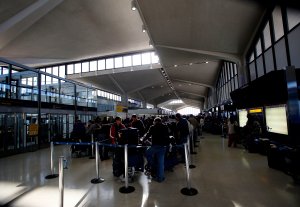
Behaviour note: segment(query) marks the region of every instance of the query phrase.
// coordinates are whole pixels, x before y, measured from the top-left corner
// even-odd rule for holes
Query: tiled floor
[[[107,207],[114,206],[130,207],[141,206],[174,206],[233,207],[283,207],[287,206],[300,207],[300,186],[295,186],[290,176],[278,171],[268,168],[266,157],[258,154],[250,154],[239,148],[227,148],[227,141],[218,136],[206,135],[197,149],[198,154],[191,156],[196,168],[191,170],[192,187],[196,188],[199,193],[195,196],[185,196],[180,193],[181,189],[186,186],[186,178],[184,165],[180,164],[175,167],[174,172],[166,172],[166,179],[164,183],[151,182],[142,174],[138,175],[135,181],[129,185],[136,187],[132,194],[121,194],[118,189],[125,184],[114,178],[112,174],[111,160],[101,162],[100,169],[101,177],[105,178],[105,182],[98,184],[91,184],[90,180],[95,177],[95,161],[87,158],[76,158],[71,160],[67,148],[62,146],[55,146],[55,158],[63,154],[69,158],[69,168],[65,170],[65,197],[64,206],[103,206]],[[0,159],[0,206],[8,202],[7,206],[38,207],[59,206],[58,178],[50,180],[44,180],[45,176],[50,173],[49,149],[37,151]],[[58,170],[58,159],[55,159],[56,173]]]

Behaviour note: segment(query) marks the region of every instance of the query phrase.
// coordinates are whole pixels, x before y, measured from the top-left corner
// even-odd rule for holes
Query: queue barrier
[[[55,175],[53,169],[53,162],[54,144],[59,145],[90,145],[95,144],[96,166],[96,175],[97,177],[91,180],[91,183],[95,184],[104,182],[104,179],[100,177],[99,173],[100,169],[99,164],[99,145],[116,148],[119,147],[124,148],[124,160],[125,164],[124,168],[125,174],[125,186],[121,187],[119,190],[120,193],[129,193],[134,192],[135,188],[133,186],[129,186],[128,183],[128,148],[147,148],[150,146],[130,145],[127,144],[123,145],[113,144],[109,144],[98,142],[91,143],[87,142],[51,142],[51,151],[50,155],[51,171],[52,174],[48,175],[51,176]],[[194,188],[191,187],[190,172],[190,166],[189,159],[190,154],[188,148],[188,144],[190,143],[185,143],[182,145],[176,145],[176,147],[184,147],[185,157],[185,166],[189,166],[189,167],[186,167],[186,179],[187,187],[186,187],[180,190],[183,195],[192,196],[198,194],[198,191]],[[63,186],[63,167],[64,157],[60,155],[59,162],[59,170],[60,174],[56,176],[60,179],[59,183],[60,187],[59,186],[60,192],[60,196],[62,196],[61,201],[59,201],[63,203],[63,187],[61,187],[61,183]],[[44,178],[49,179],[47,175],[46,177]]]

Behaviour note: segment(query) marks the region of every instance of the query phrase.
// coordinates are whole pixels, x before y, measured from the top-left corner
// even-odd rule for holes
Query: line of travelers
[[[139,144],[150,146],[145,150],[134,150],[129,151],[129,160],[132,158],[135,167],[140,159],[142,167],[136,167],[143,171],[144,171],[143,157],[145,155],[147,162],[145,169],[147,175],[151,174],[157,182],[162,182],[165,178],[164,174],[165,168],[173,169],[171,168],[180,162],[184,162],[184,151],[183,147],[174,147],[187,142],[188,138],[195,146],[201,131],[201,126],[197,118],[192,115],[188,117],[180,115],[179,113],[174,116],[166,117],[150,117],[146,119],[144,117],[140,118],[136,115],[132,115],[131,120],[125,119],[124,121],[119,117],[115,117],[114,122],[110,123],[105,119],[101,120],[99,116],[93,121],[89,121],[89,123],[86,127],[78,118],[74,124],[72,140],[76,142],[78,138],[87,137],[87,140],[80,140],[83,141],[90,141],[90,137],[91,133],[97,141],[110,144],[118,144],[122,143],[122,132],[125,129],[137,129]],[[113,172],[114,176],[122,178],[124,175],[124,153],[123,148],[111,148],[102,146],[99,151],[101,160],[109,159],[109,152],[111,152],[113,160]]]

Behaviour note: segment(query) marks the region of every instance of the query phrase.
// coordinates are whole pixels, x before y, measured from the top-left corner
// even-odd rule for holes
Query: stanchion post
[[[186,172],[187,187],[182,189],[181,188],[181,193],[184,195],[192,196],[198,194],[198,191],[196,189],[192,188],[191,187],[190,176],[190,172],[189,167],[187,167],[188,166],[189,166],[188,152],[188,148],[187,143],[184,143],[185,158],[186,166]]]
[[[188,152],[189,166],[190,169],[196,168],[196,166],[192,164],[192,159],[191,154],[192,154],[190,150],[191,149],[190,144],[190,139],[188,139],[187,144],[188,146],[188,150],[187,148]],[[193,143],[193,140],[192,141]]]
[[[58,176],[58,174],[55,174],[54,169],[54,162],[53,164],[54,156],[54,145],[53,141],[51,141],[50,146],[50,160],[51,174],[46,176],[45,179],[50,179],[57,178]]]
[[[95,158],[96,162],[96,175],[97,177],[91,180],[91,183],[96,184],[104,182],[104,179],[99,176],[99,147],[97,142],[95,142],[95,149],[96,153],[95,151],[96,159]]]
[[[64,156],[60,156],[59,159],[59,206],[62,207],[64,206]]]
[[[132,186],[128,186],[128,144],[125,144],[124,147],[124,163],[125,161],[124,165],[125,179],[125,186],[121,187],[119,190],[120,193],[122,193],[126,194],[131,193],[135,191],[135,188]]]
[[[191,146],[191,149],[190,154],[197,154],[197,152],[195,152],[194,141],[194,132],[191,137],[191,141],[190,139],[191,143],[190,142]]]
[[[95,159],[94,148],[94,137],[92,132],[91,137],[91,157],[90,155],[89,159]]]

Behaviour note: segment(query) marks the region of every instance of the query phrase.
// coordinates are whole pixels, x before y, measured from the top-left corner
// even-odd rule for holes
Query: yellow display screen
[[[262,108],[257,108],[253,109],[251,109],[250,108],[249,113],[262,113]]]

